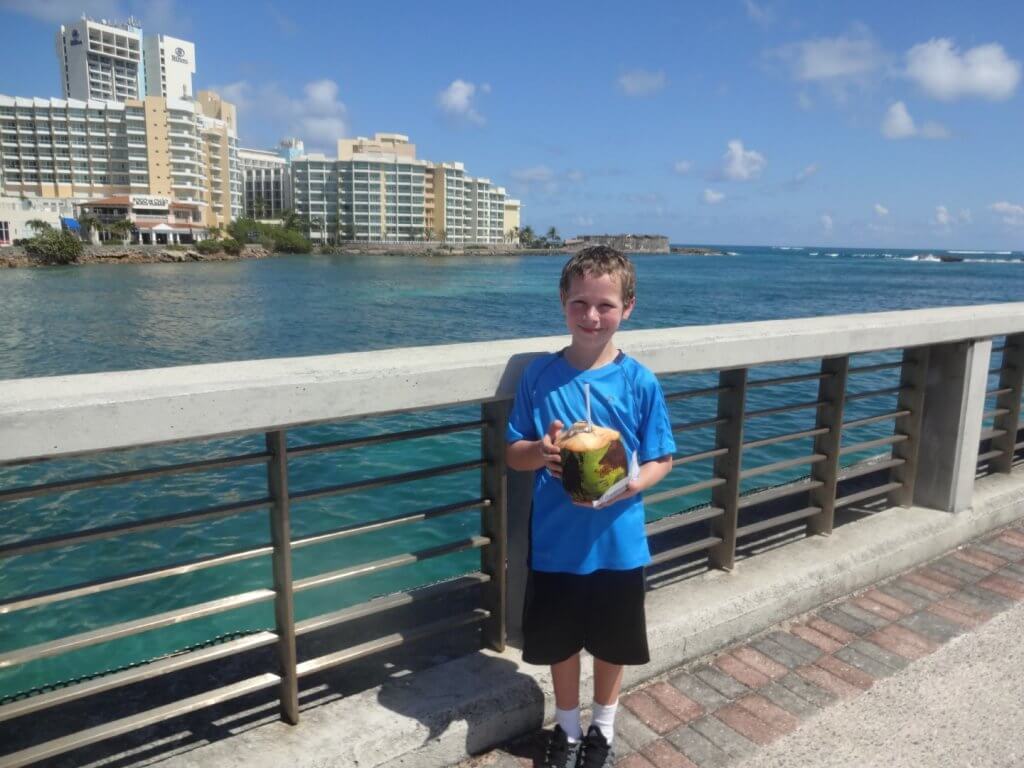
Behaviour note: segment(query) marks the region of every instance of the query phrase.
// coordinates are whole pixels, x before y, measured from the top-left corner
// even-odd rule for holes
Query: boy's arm
[[[673,467],[672,455],[667,455],[641,464],[638,479],[628,483],[625,490],[604,505],[616,503],[629,498],[639,493],[647,491],[667,476]]]
[[[554,443],[554,438],[564,425],[561,421],[556,420],[551,423],[548,431],[541,440],[532,441],[528,440],[519,440],[508,445],[507,450],[507,463],[510,468],[521,471],[531,471],[546,468],[555,477],[561,477],[561,459],[559,450]]]

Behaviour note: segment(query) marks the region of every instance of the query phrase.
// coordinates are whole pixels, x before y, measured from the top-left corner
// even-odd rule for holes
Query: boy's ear
[[[623,320],[628,319],[635,306],[636,302],[635,296],[624,306],[623,313]]]

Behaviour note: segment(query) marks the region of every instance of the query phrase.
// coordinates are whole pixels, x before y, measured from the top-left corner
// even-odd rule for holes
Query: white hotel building
[[[499,244],[508,241],[505,213],[510,204],[515,210],[518,227],[518,201],[507,201],[504,188],[495,186],[487,179],[468,176],[462,163],[434,163],[416,158],[416,148],[405,135],[377,133],[374,138],[339,139],[337,159],[315,154],[299,158],[292,163],[292,180],[295,212],[310,221],[309,235],[314,241],[347,240],[370,242],[396,242],[426,240],[463,244]]]

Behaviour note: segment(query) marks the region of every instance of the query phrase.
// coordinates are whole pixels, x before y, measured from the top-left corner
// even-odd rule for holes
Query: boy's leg
[[[594,662],[594,698],[596,703],[606,706],[617,703],[622,682],[624,665],[611,664],[595,657]]]
[[[571,743],[581,740],[583,736],[579,705],[580,657],[578,652],[562,661],[551,665],[552,680],[555,695],[556,711],[556,722],[568,736]]]

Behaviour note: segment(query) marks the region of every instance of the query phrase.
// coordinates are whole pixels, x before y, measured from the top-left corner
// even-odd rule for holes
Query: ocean
[[[0,271],[0,380],[6,379],[563,334],[557,286],[564,255],[518,257],[292,256],[253,261]],[[1024,258],[1020,252],[934,251],[720,246],[726,257],[637,254],[638,304],[627,330],[1013,301],[1024,299]],[[264,496],[265,469],[255,466],[74,492],[0,505],[0,544]],[[265,510],[215,521],[10,558],[0,568],[0,599],[264,544],[270,537]],[[0,616],[0,652],[270,584],[269,561],[263,558]],[[269,604],[151,632],[0,671],[0,697],[149,659],[222,635],[274,625]],[[475,432],[295,459],[290,466],[290,487],[300,490],[474,458],[479,446]],[[295,537],[414,509],[479,495],[479,475],[469,472],[407,485],[294,504],[292,514]],[[297,578],[440,543],[477,532],[475,512],[296,550],[294,566]],[[262,435],[105,454],[0,470],[0,489],[65,478],[262,450]],[[479,555],[469,551],[302,593],[295,598],[298,619],[476,568]],[[292,445],[475,418],[477,409],[464,407],[293,430]],[[750,392],[749,408],[814,399],[814,382]],[[751,421],[750,438],[808,427],[814,411]],[[767,447],[751,463],[764,464],[809,453],[806,444],[796,442]],[[666,488],[707,478],[710,465],[697,463],[674,471]],[[707,500],[706,492],[668,502],[648,510],[651,520]],[[850,390],[865,391],[893,385],[893,370],[858,376]],[[706,417],[710,402],[685,401],[672,405],[676,422]],[[713,376],[665,377],[665,391],[707,386]],[[848,419],[885,410],[892,402],[865,399],[848,408]],[[752,371],[754,379],[818,368],[814,361]],[[806,467],[749,480],[744,491],[806,474]],[[680,435],[681,454],[706,448],[710,431]],[[856,440],[884,435],[891,423],[862,429]],[[869,356],[871,361],[897,360],[898,352]]]

